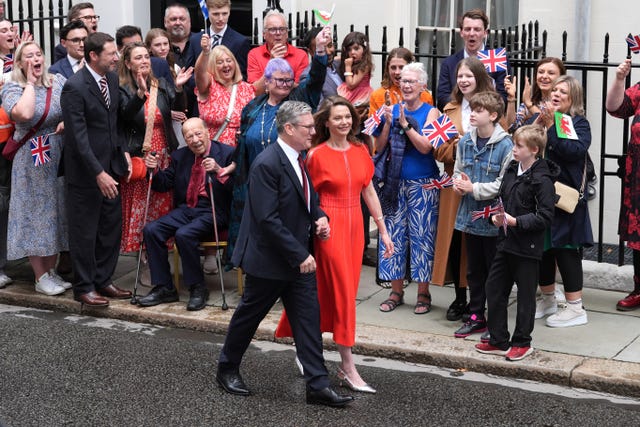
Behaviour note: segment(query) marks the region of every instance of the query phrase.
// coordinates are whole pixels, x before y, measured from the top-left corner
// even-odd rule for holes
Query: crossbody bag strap
[[[232,90],[231,97],[227,113],[223,123],[213,138],[216,142],[220,136],[224,131],[230,122],[233,112],[236,99],[237,92],[237,88],[238,84],[237,83],[233,85]]]
[[[44,113],[37,123],[31,128],[27,134],[23,137],[19,143],[21,145],[23,144],[34,136],[45,120],[48,114],[50,108],[52,92],[52,87],[49,87],[47,90]]]
[[[582,197],[583,199],[586,182],[587,161],[587,160],[588,153],[589,152],[585,153],[585,159],[582,177],[581,186],[579,191],[580,197],[581,199]]]

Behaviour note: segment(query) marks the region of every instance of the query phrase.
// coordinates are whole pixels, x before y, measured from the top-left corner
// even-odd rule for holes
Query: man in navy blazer
[[[200,310],[205,307],[208,296],[208,292],[200,264],[199,243],[204,240],[210,240],[214,237],[213,222],[209,188],[204,172],[216,175],[232,162],[233,148],[215,141],[211,141],[206,124],[199,118],[190,118],[185,121],[182,128],[187,147],[183,147],[171,153],[171,161],[167,169],[155,171],[152,180],[152,190],[160,192],[173,191],[173,203],[175,208],[166,215],[146,225],[143,231],[145,245],[146,245],[153,288],[148,295],[139,300],[139,304],[143,307],[178,301],[178,294],[172,279],[168,258],[167,240],[173,236],[181,257],[184,283],[190,288],[190,298],[186,310],[193,311]],[[211,177],[216,213],[216,221],[219,231],[227,228],[230,211],[232,185],[229,179],[215,177]],[[156,169],[157,162],[154,156],[148,155],[144,158],[146,166],[152,170]],[[196,192],[190,193],[193,188]]]
[[[248,194],[237,244],[232,259],[234,265],[242,267],[246,274],[244,294],[230,322],[225,342],[219,357],[216,379],[225,391],[239,395],[250,394],[239,372],[241,360],[260,323],[279,297],[288,314],[296,345],[297,356],[302,364],[307,385],[307,403],[334,406],[344,406],[354,398],[338,395],[330,386],[322,352],[322,339],[320,329],[315,270],[316,265],[313,253],[313,234],[326,239],[330,231],[327,217],[319,207],[318,200],[300,156],[300,152],[309,148],[315,131],[311,107],[300,101],[288,101],[283,103],[276,115],[278,142],[269,146],[255,159],[250,170]]]
[[[484,42],[488,34],[489,20],[484,11],[480,9],[473,9],[466,12],[459,20],[460,31],[460,35],[464,43],[464,49],[446,58],[441,65],[437,89],[437,106],[441,111],[447,103],[451,100],[451,94],[456,84],[457,79],[456,70],[458,63],[467,56],[476,56],[479,51],[485,49]],[[504,80],[507,74],[504,70],[499,72],[489,73],[494,82],[497,91],[504,99],[506,106],[507,96],[504,86]]]
[[[66,55],[49,67],[49,73],[54,74],[61,74],[67,79],[84,65],[84,43],[88,35],[88,31],[82,20],[77,20],[67,23],[60,31],[61,44],[66,48]]]
[[[60,100],[65,127],[63,157],[63,165],[67,195],[67,218],[70,250],[74,274],[74,298],[86,305],[97,306],[107,306],[110,301],[104,297],[129,298],[132,292],[121,290],[110,281],[118,260],[121,235],[121,199],[118,187],[119,180],[130,173],[130,161],[124,141],[118,136],[119,84],[117,75],[114,71],[118,57],[114,39],[108,34],[97,32],[88,36],[85,45],[85,57],[86,65],[67,80],[62,90]],[[101,83],[105,79],[106,85],[101,92]]]
[[[231,8],[231,4],[230,0],[207,0],[207,4],[211,26],[209,30],[209,34],[212,48],[220,44],[226,46],[234,55],[240,67],[244,81],[247,77],[247,58],[250,47],[249,39],[232,28],[228,24]],[[205,31],[192,35],[189,45],[194,51],[196,59],[201,51],[200,40]]]

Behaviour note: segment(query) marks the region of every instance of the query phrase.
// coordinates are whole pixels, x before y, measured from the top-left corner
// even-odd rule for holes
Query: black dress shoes
[[[243,380],[239,372],[233,371],[218,371],[216,375],[216,379],[220,386],[227,392],[231,394],[239,395],[244,396],[248,396],[250,392]]]
[[[170,288],[165,286],[155,286],[147,295],[139,299],[138,302],[139,305],[145,307],[154,306],[163,303],[167,303],[176,302],[179,300],[179,296],[177,290],[173,287]]]
[[[207,300],[209,296],[209,290],[204,286],[197,286],[192,288],[189,301],[187,305],[187,311],[197,311],[203,309],[206,305]]]
[[[327,387],[321,390],[314,390],[307,388],[306,395],[306,400],[308,404],[316,404],[334,407],[343,407],[354,400],[353,396],[345,395],[340,395],[335,392],[331,387]]]

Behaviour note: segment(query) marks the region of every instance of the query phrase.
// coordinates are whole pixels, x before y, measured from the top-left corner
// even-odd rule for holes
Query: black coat
[[[559,167],[552,162],[540,158],[526,171],[518,177],[518,161],[513,160],[505,172],[501,186],[500,192],[506,213],[516,218],[517,223],[516,227],[508,227],[506,237],[502,228],[500,228],[497,249],[510,253],[529,258],[541,259],[544,247],[544,237],[545,231],[550,225],[554,215],[555,191],[553,183],[559,173]]]
[[[136,95],[137,88],[121,86],[120,92],[122,100],[119,113],[119,122],[121,131],[131,156],[141,157],[146,126],[144,106],[146,99],[141,99]],[[175,89],[166,82],[165,78],[158,78],[158,86],[157,109],[161,112],[167,141],[168,152],[170,153],[177,149],[179,144],[173,129],[171,114],[171,110],[181,110],[184,106],[184,98],[182,94],[176,94]]]

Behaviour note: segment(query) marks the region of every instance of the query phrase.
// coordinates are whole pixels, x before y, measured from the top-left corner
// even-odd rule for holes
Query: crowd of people
[[[447,321],[463,322],[451,331],[456,338],[482,333],[477,351],[517,361],[531,354],[534,319],[545,318],[549,327],[569,327],[588,323],[582,299],[582,250],[593,243],[585,189],[591,134],[581,85],[557,58],[544,58],[535,65],[532,82],[525,81],[521,105],[516,105],[518,83],[508,72],[489,73],[475,54],[484,48],[490,21],[481,9],[466,11],[459,22],[464,48],[442,62],[435,101],[424,66],[405,47],[392,48],[385,61],[380,88],[372,88],[373,61],[367,35],[355,31],[344,36],[338,56],[328,27],[312,28],[304,39],[306,50],[289,44],[285,15],[270,10],[263,19],[264,44],[250,50],[248,39],[229,27],[230,0],[206,0],[211,28],[192,34],[188,8],[176,2],[165,9],[164,28],[152,28],[144,37],[138,26],[124,25],[112,36],[98,30],[99,17],[91,3],[78,3],[70,8],[52,66],[46,67],[43,50],[28,34],[19,36],[10,21],[0,19],[0,59],[3,65],[1,106],[15,126],[11,142],[18,144],[12,161],[0,160],[0,288],[12,283],[3,270],[7,260],[28,259],[34,274],[36,292],[56,296],[72,288],[74,299],[88,306],[107,307],[110,299],[132,298],[132,293],[113,284],[112,279],[120,253],[139,253],[142,270],[140,282],[151,289],[136,301],[142,308],[179,301],[167,254],[174,245],[182,259],[183,282],[190,292],[187,310],[203,310],[209,294],[203,274],[219,273],[217,249],[201,250],[199,242],[212,239],[214,223],[227,237],[226,262],[246,272],[245,293],[232,318],[218,364],[217,381],[228,393],[250,394],[239,370],[241,359],[261,320],[280,297],[285,308],[275,336],[294,337],[300,371],[307,381],[307,403],[346,406],[353,398],[336,393],[329,385],[322,352],[321,332],[331,332],[341,357],[337,378],[355,392],[376,393],[357,371],[354,360],[357,290],[368,243],[370,216],[378,229],[377,272],[380,281],[390,282],[390,293],[378,309],[389,314],[404,304],[406,280],[416,282],[415,315],[429,314],[433,303],[429,286],[453,283],[455,296],[446,313]],[[616,305],[620,311],[640,308],[640,227],[636,225],[639,125],[635,122],[626,159],[620,233],[634,251],[634,291]],[[605,106],[612,115],[623,118],[640,115],[640,85],[624,90],[631,61],[619,65]],[[458,134],[436,146],[423,129],[445,114]],[[514,282],[517,288],[517,318],[512,336],[507,325],[507,304]],[[579,194],[571,207],[557,204],[558,184]],[[563,278],[565,304],[558,304],[556,269]],[[375,117],[373,129],[365,133],[364,120]],[[69,253],[74,279],[63,266]]]

